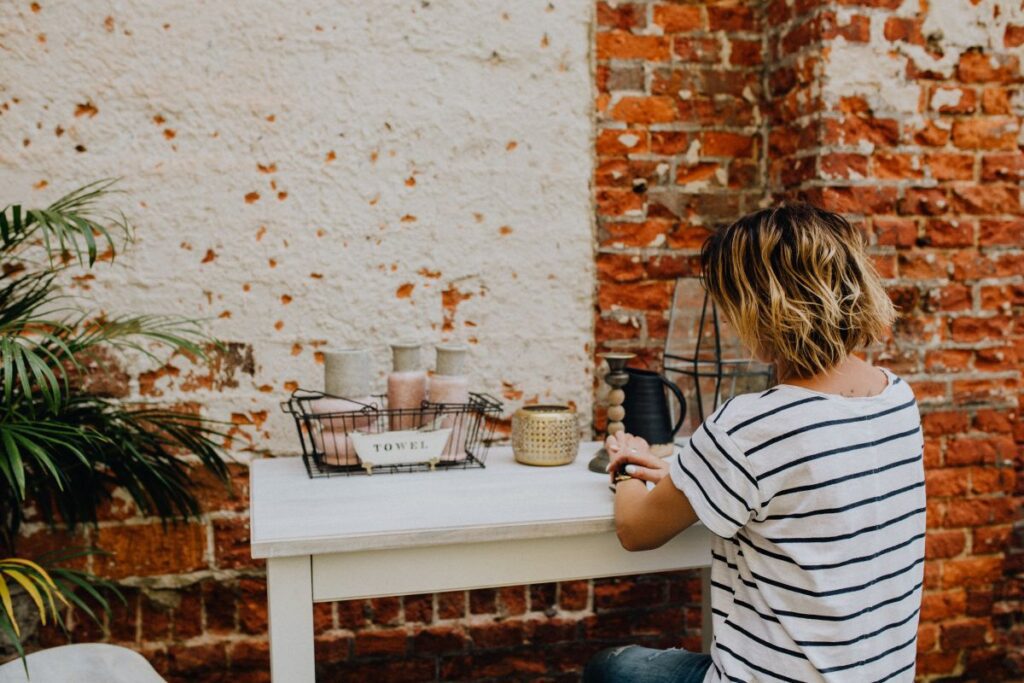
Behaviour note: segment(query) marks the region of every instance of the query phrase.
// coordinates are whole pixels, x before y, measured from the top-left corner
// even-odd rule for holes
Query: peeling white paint
[[[920,69],[936,72],[952,79],[964,51],[977,48],[1024,57],[1024,48],[1004,48],[1004,36],[1007,24],[1024,24],[1024,5],[1003,0],[951,1],[921,3],[905,0],[894,15],[906,18],[916,17],[922,5],[926,7],[922,30],[923,36],[941,49],[941,54],[904,42],[890,42],[884,37],[885,14],[871,14],[871,35],[869,43],[852,43],[840,37],[832,41],[825,72],[823,93],[827,102],[834,105],[843,97],[860,96],[865,98],[875,113],[916,115],[921,87],[907,77],[908,61]],[[934,109],[948,103],[948,94],[940,95],[941,90],[936,92],[931,104]],[[838,14],[840,24],[849,21],[853,9],[843,9]]]
[[[386,342],[400,337],[477,339],[471,362],[475,388],[500,395],[504,378],[525,393],[575,401],[582,416],[590,415],[594,271],[591,198],[592,156],[590,46],[592,0],[450,3],[392,0],[358,3],[312,0],[299,4],[260,0],[244,3],[168,3],[144,0],[94,4],[52,0],[33,13],[26,2],[0,5],[4,55],[0,78],[0,101],[10,104],[0,120],[0,202],[24,201],[37,206],[80,184],[105,176],[122,176],[126,211],[138,227],[138,241],[114,268],[99,267],[89,295],[110,312],[161,312],[211,318],[211,331],[223,339],[253,344],[257,374],[222,392],[167,392],[164,400],[203,400],[214,417],[265,409],[269,416],[255,445],[281,451],[295,450],[294,430],[277,408],[289,380],[314,389],[322,383],[313,341],[332,346],[370,345],[380,381],[389,364]],[[442,333],[441,291],[451,286],[470,296],[459,304],[452,333]],[[96,106],[96,116],[73,116],[82,102]],[[401,285],[413,285],[407,298],[395,297]]]
[[[618,141],[625,147],[631,148],[635,146],[639,143],[640,139],[639,137],[633,134],[625,134],[618,136]]]
[[[691,166],[696,165],[700,160],[700,155],[701,143],[697,140],[692,140],[684,156],[684,161],[686,165]]]
[[[915,113],[921,88],[918,84],[908,81],[905,76],[905,60],[877,47],[882,39],[880,21],[872,23],[872,41],[868,43],[850,42],[839,36],[831,45],[823,81],[823,97],[828,104],[836,106],[843,97],[863,96],[875,113]]]
[[[956,88],[939,88],[933,92],[931,100],[931,108],[934,110],[939,110],[944,107],[955,107],[959,105],[963,98],[963,90]]]

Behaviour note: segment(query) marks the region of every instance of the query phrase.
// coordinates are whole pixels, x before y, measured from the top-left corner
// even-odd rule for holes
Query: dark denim
[[[712,662],[710,655],[690,652],[682,649],[653,649],[635,645],[609,648],[597,653],[586,665],[583,676],[584,683],[702,683]]]

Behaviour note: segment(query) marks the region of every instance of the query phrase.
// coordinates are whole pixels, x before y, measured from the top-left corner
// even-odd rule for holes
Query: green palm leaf
[[[131,229],[123,214],[107,209],[106,201],[115,190],[113,180],[103,180],[73,191],[44,208],[27,208],[15,203],[0,210],[0,500],[0,551],[12,551],[28,503],[49,523],[73,527],[96,522],[99,508],[119,489],[127,492],[143,515],[158,515],[165,523],[201,513],[201,506],[193,491],[195,467],[209,471],[227,485],[228,471],[221,443],[227,440],[226,426],[183,411],[116,401],[87,393],[83,379],[90,356],[101,350],[131,351],[161,363],[160,355],[180,353],[200,362],[220,343],[206,335],[199,321],[171,316],[129,315],[110,318],[82,310],[75,299],[58,290],[58,274],[71,267],[89,267],[116,254],[121,239],[131,241]],[[58,604],[73,606],[92,618],[110,610],[109,592],[122,598],[114,585],[82,572],[55,565],[96,549],[81,549],[54,555],[37,565],[21,560],[0,561],[0,632],[6,633],[22,653],[18,625],[8,607],[10,586],[19,586],[29,594],[39,611],[63,625]]]

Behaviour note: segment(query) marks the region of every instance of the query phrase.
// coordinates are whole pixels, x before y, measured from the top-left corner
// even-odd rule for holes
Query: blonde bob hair
[[[827,371],[844,360],[851,351],[884,338],[897,313],[866,253],[862,234],[841,216],[806,204],[791,204],[752,213],[713,233],[703,244],[701,255],[704,285],[743,341],[756,355],[776,363],[781,375],[805,378]]]

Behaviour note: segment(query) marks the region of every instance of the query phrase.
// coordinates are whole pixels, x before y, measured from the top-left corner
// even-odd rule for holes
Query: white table
[[[551,468],[531,467],[515,463],[509,447],[492,447],[484,469],[475,469],[310,479],[300,458],[262,459],[251,465],[251,556],[267,559],[271,674],[280,683],[314,682],[313,603],[353,599],[569,580],[704,567],[710,564],[710,533],[698,523],[658,550],[630,553],[622,549],[614,533],[613,500],[606,477],[588,471],[587,464],[600,443],[582,443],[578,457],[572,465]],[[704,646],[710,636],[707,575],[704,571]]]

